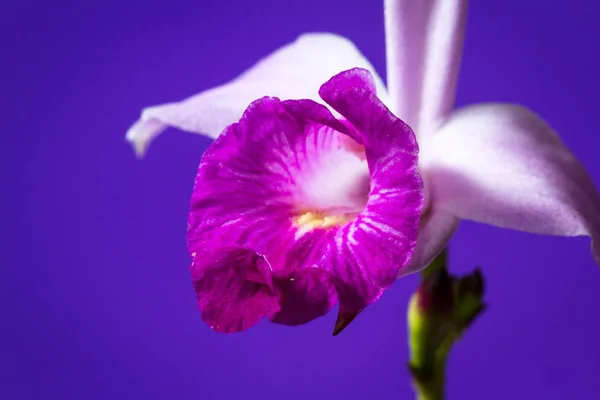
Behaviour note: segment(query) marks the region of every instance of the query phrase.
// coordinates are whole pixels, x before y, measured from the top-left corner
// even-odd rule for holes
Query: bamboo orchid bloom
[[[217,138],[214,149],[208,151],[203,163],[210,162],[218,147],[241,138],[231,123],[251,120],[260,107],[275,107],[288,118],[295,118],[299,127],[317,123],[321,130],[334,129],[336,146],[366,160],[372,185],[378,182],[368,144],[374,114],[369,110],[374,107],[397,127],[406,122],[415,133],[419,151],[418,170],[423,182],[424,205],[412,198],[407,216],[418,209],[420,213],[418,235],[415,246],[410,245],[412,218],[400,223],[393,214],[381,213],[388,225],[398,223],[394,230],[407,238],[399,248],[397,277],[422,269],[445,247],[462,218],[501,227],[548,235],[573,236],[591,236],[593,257],[600,265],[600,197],[582,165],[547,124],[531,110],[512,104],[478,104],[455,110],[454,105],[466,19],[467,0],[384,0],[387,70],[387,88],[369,62],[349,40],[330,33],[308,33],[264,58],[233,81],[178,102],[146,108],[126,136],[141,156],[150,142],[168,126]],[[344,273],[332,272],[335,278],[317,291],[322,294],[318,308],[315,299],[306,299],[308,312],[301,323],[323,314],[336,299],[353,312],[375,300],[390,283],[385,279],[361,279],[341,284]],[[318,88],[325,82],[320,94],[354,81],[360,90],[376,95],[377,100],[364,106],[366,115],[357,118],[359,106],[342,108],[326,94],[321,99]],[[253,260],[252,272],[277,270],[261,245],[256,248],[237,248],[215,257],[219,264],[248,265],[248,258]],[[295,288],[280,296],[281,288],[273,283],[279,278],[259,273],[261,286],[272,303],[253,306],[276,321],[285,321],[289,316],[282,302]],[[392,185],[390,189],[409,194],[417,186],[418,175],[412,175],[404,155],[416,153],[417,149],[406,145],[410,140],[409,130],[394,128],[388,134],[400,135],[391,141],[405,141],[403,146],[389,148],[403,160],[404,168],[398,169],[398,179],[412,176],[410,184]],[[226,331],[241,330],[256,322],[253,315],[226,322]],[[366,206],[355,210],[352,218],[335,225],[332,232],[343,230],[340,226],[351,226]],[[193,199],[190,220],[195,221],[193,213],[218,200],[209,201]],[[287,99],[308,99],[297,103],[275,100],[261,100],[244,113],[250,103],[265,96]],[[273,131],[271,138],[263,131],[261,138],[273,141],[284,140]],[[317,223],[323,232],[330,232],[320,216]],[[304,130],[293,133],[306,138],[313,134]],[[296,315],[287,320],[291,325],[300,322]],[[297,114],[309,103],[312,111]],[[308,278],[302,293],[315,282]],[[350,171],[354,166],[347,165],[338,171]],[[327,173],[326,168],[317,170],[316,176]],[[199,293],[208,293],[207,288],[196,288]],[[346,91],[346,103],[353,97]],[[211,299],[199,298],[203,305]],[[311,101],[323,104],[322,109]],[[339,83],[344,75],[347,82]],[[381,274],[388,277],[389,269]],[[209,271],[206,266],[197,270]],[[326,106],[333,114],[326,114]]]
[[[341,114],[344,119],[336,119],[326,107],[311,100],[280,100],[269,96],[254,101],[244,113],[239,122],[231,125],[213,142],[202,157],[192,198],[188,232],[188,243],[192,258],[192,273],[200,310],[205,320],[217,331],[232,332],[246,329],[265,317],[282,324],[299,325],[326,314],[338,300],[340,320],[345,322],[377,299],[396,279],[397,274],[410,260],[416,243],[420,216],[424,201],[422,180],[417,170],[418,149],[414,133],[406,124],[391,114],[376,96],[374,83],[368,70],[356,68],[336,75],[322,86],[319,93],[323,100]]]

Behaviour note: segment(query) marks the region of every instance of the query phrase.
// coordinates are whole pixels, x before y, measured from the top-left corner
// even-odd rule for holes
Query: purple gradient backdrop
[[[331,337],[334,313],[302,328],[291,328],[263,323],[246,333],[228,336],[214,333],[199,319],[190,282],[184,232],[190,192],[197,165],[209,139],[170,130],[156,141],[143,161],[137,161],[122,135],[144,106],[175,100],[229,80],[260,57],[307,31],[331,31],[350,37],[385,75],[382,1],[363,0],[247,1],[42,1],[27,0],[2,4],[0,31],[2,54],[1,94],[4,201],[3,265],[0,286],[0,399],[306,399],[412,399],[406,364],[405,305],[417,281],[413,276],[399,282],[339,337]],[[490,308],[454,350],[449,364],[448,391],[449,399],[567,399],[596,397],[600,372],[599,301],[600,273],[589,252],[589,240],[542,237],[464,222],[452,243],[452,269],[459,273],[481,264],[488,279]],[[589,171],[595,183],[600,183],[598,108],[600,104],[598,2],[533,0],[472,2],[458,99],[459,105],[490,100],[524,103],[549,120]]]

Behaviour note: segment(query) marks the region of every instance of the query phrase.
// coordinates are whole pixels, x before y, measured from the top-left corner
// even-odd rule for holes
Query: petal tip
[[[148,143],[147,142],[129,138],[127,135],[126,140],[131,146],[134,152],[135,156],[139,159],[143,159],[146,153],[147,147],[148,147]]]
[[[362,309],[358,311],[346,312],[340,311],[338,314],[335,325],[334,324],[333,336],[337,336],[339,334],[355,320],[355,318],[363,311]]]
[[[142,114],[142,118],[135,122],[127,131],[125,138],[131,144],[136,155],[140,159],[144,157],[149,146],[152,140],[166,128],[165,124],[157,119],[151,118],[145,119]]]

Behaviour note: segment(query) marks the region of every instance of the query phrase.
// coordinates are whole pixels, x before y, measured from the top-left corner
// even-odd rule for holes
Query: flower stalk
[[[483,301],[484,287],[483,276],[479,269],[467,275],[460,277],[450,275],[447,268],[447,251],[443,251],[423,273],[421,284],[411,298],[408,309],[408,325],[410,356],[409,370],[412,376],[415,398],[419,400],[441,400],[445,398],[444,392],[446,363],[452,346],[459,339],[486,307]]]

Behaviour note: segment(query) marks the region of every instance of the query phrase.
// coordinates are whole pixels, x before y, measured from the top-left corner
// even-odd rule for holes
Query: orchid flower
[[[231,125],[211,144],[202,157],[192,197],[188,233],[188,245],[193,260],[191,268],[199,306],[203,318],[217,331],[232,332],[246,329],[267,315],[274,322],[290,325],[302,324],[325,314],[339,301],[339,321],[346,321],[374,301],[395,281],[399,270],[409,262],[416,243],[421,210],[424,202],[422,179],[417,170],[418,147],[412,130],[388,110],[376,96],[374,83],[368,71],[357,68],[335,75],[318,90],[321,98],[344,117],[337,120],[326,107],[311,100],[281,100],[269,96],[254,101],[244,113],[240,121]]]
[[[371,303],[389,286],[392,269],[397,278],[426,267],[447,244],[462,219],[540,234],[591,237],[593,258],[600,264],[600,197],[582,165],[541,118],[522,106],[498,103],[473,105],[453,110],[466,21],[467,0],[385,0],[387,87],[366,58],[349,40],[331,33],[309,33],[268,55],[233,81],[178,102],[147,108],[126,135],[139,155],[143,155],[150,141],[169,126],[217,138],[202,160],[192,202],[189,239],[199,303],[206,321],[224,331],[243,330],[264,316],[281,323],[298,324],[322,315],[339,299],[341,320]],[[236,244],[218,254],[211,253],[212,242],[229,235]],[[233,306],[254,310],[227,321],[218,320]],[[232,289],[238,298],[229,297],[216,308],[213,294]],[[296,196],[313,208],[290,209],[290,199]],[[287,254],[272,254],[275,235]],[[417,151],[412,132],[418,144],[418,173],[412,173]],[[243,219],[243,229],[223,233]],[[358,232],[362,226],[363,244],[347,230]],[[223,227],[213,233],[205,232],[212,223]],[[359,185],[361,179],[371,183],[370,191]],[[235,280],[231,273],[247,277],[244,282]],[[417,193],[424,193],[424,204],[419,204]],[[418,224],[418,237],[413,237],[413,224]],[[218,272],[225,264],[234,272]],[[423,192],[418,190],[420,175],[424,183]],[[223,277],[207,279],[208,275],[221,273]],[[308,250],[308,243],[323,243]],[[289,265],[295,254],[297,266]],[[304,271],[297,277],[289,271]],[[386,168],[395,164],[393,174]],[[281,101],[275,98],[306,100]],[[274,179],[267,186],[267,175]]]

